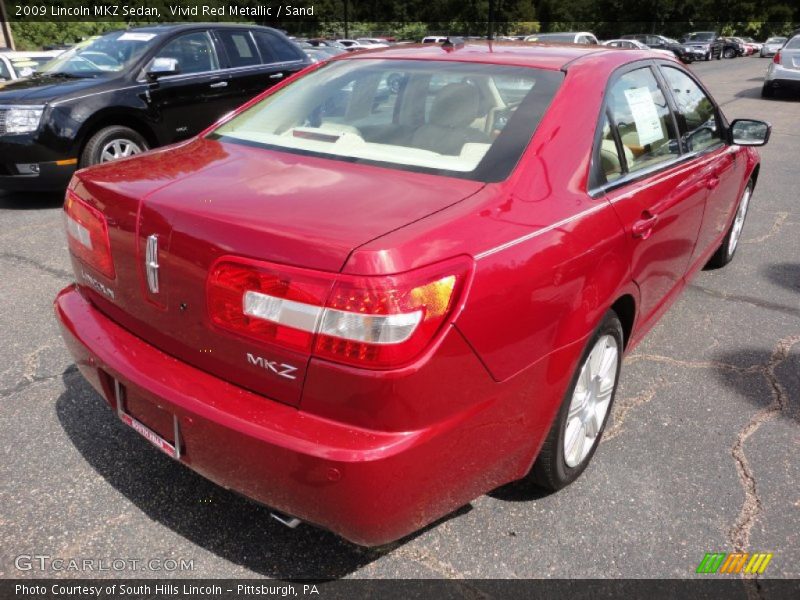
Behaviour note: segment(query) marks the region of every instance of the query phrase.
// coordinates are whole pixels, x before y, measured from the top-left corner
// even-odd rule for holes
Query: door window
[[[693,79],[678,69],[670,67],[663,67],[662,72],[671,90],[677,106],[677,119],[688,151],[699,151],[723,143],[722,129],[718,114],[711,100]]]
[[[670,109],[653,73],[649,66],[624,73],[609,90],[608,104],[613,120],[612,126],[616,127],[626,155],[631,157],[627,162],[628,172],[634,172],[673,159],[679,155],[678,139]]]
[[[4,61],[0,60],[0,81],[6,81],[11,79],[11,76],[9,70]]]
[[[186,74],[206,72],[219,69],[219,64],[213,44],[207,32],[195,32],[181,35],[167,43],[157,54],[155,58],[171,58],[177,60],[180,74]]]
[[[249,31],[223,30],[219,30],[218,35],[226,52],[232,68],[260,64],[261,61]]]
[[[290,44],[274,35],[261,31],[256,31],[254,35],[255,40],[262,57],[264,63],[285,62],[302,60],[303,57]]]

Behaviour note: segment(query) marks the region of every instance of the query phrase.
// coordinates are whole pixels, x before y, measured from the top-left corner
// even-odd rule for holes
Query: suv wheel
[[[83,167],[111,161],[141,153],[149,149],[147,142],[139,133],[127,127],[121,126],[110,126],[100,130],[91,137],[82,154],[80,164]]]
[[[728,59],[731,59],[736,57],[736,53],[733,49],[729,48],[727,49],[726,49],[724,53],[724,57]]]

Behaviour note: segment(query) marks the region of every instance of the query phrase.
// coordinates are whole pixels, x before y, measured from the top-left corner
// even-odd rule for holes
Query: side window
[[[613,120],[613,125],[617,128],[626,156],[630,151],[631,157],[627,162],[628,172],[634,172],[674,158],[679,155],[679,145],[670,109],[653,73],[648,66],[625,73],[619,78],[609,91],[608,104]]]
[[[205,72],[218,69],[219,65],[213,44],[207,32],[195,32],[181,35],[167,43],[157,54],[155,58],[170,58],[178,60],[179,74],[187,74]]]
[[[662,73],[667,81],[677,105],[677,117],[688,151],[700,151],[723,142],[723,135],[720,120],[712,102],[694,80],[678,69],[671,67],[662,67]]]
[[[624,171],[623,166],[607,115],[604,115],[601,126],[601,133],[600,146],[598,150],[597,163],[599,166],[603,176],[601,183],[606,183],[614,181],[623,175]]]
[[[232,68],[254,65],[259,65],[261,61],[249,31],[233,30],[226,30],[222,29],[217,31],[218,36],[221,41],[227,55]]]
[[[4,61],[0,60],[0,81],[6,81],[11,79],[10,73]]]
[[[254,37],[264,63],[285,62],[302,60],[303,57],[298,50],[289,43],[289,42],[267,32],[259,31],[255,31]]]

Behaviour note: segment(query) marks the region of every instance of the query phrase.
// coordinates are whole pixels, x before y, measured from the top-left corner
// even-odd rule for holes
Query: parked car
[[[737,37],[721,37],[720,39],[723,44],[723,57],[729,59],[730,59],[746,55],[747,49],[745,43]]]
[[[527,476],[551,491],[567,485],[582,473],[598,446],[617,389],[623,353],[630,352],[704,265],[729,263],[736,251],[761,164],[755,146],[766,143],[771,127],[762,121],[728,121],[697,78],[675,59],[620,50],[581,47],[468,43],[445,54],[433,46],[393,48],[376,55],[343,55],[265,94],[192,141],[76,172],[65,201],[66,228],[76,282],[59,293],[54,306],[66,343],[81,371],[120,418],[166,454],[214,481],[274,508],[286,524],[308,521],[366,546],[399,539],[506,482]],[[345,90],[352,89],[345,112],[328,115],[326,107]],[[377,91],[399,73],[407,83],[380,100]]]
[[[384,47],[388,47],[390,44],[386,39],[378,38],[369,38],[363,37],[361,38],[357,38],[357,41],[363,45],[371,45]]]
[[[748,55],[752,55],[760,52],[761,48],[762,48],[763,44],[757,42],[751,37],[744,37],[740,39],[742,39],[748,48]]]
[[[61,51],[39,51],[33,52],[10,51],[0,53],[0,82],[10,81],[30,76],[37,71],[40,67],[61,54]]]
[[[673,51],[662,49],[652,49],[645,44],[634,39],[615,39],[602,42],[602,45],[616,48],[644,50],[658,53],[663,55],[674,56]]]
[[[621,36],[621,39],[628,40],[635,40],[655,50],[666,50],[670,52],[680,60],[685,63],[689,63],[693,61],[695,57],[694,53],[676,40],[659,35],[653,34],[630,34]]]
[[[6,83],[0,89],[0,189],[63,189],[76,168],[128,156],[151,148],[191,137],[237,106],[310,63],[307,57],[281,33],[267,28],[238,25],[165,25],[117,31],[98,37],[70,49],[42,67],[34,76]]]
[[[358,40],[346,39],[340,39],[336,41],[345,47],[347,51],[366,50],[387,48],[387,44],[377,44],[364,41],[364,42]]]
[[[716,32],[710,31],[695,32],[684,35],[682,42],[692,55],[694,60],[704,60],[721,59],[724,51],[724,44]]]
[[[598,45],[599,43],[595,35],[589,32],[558,32],[554,33],[545,33],[530,35],[524,38],[524,42],[557,43],[570,43],[588,45]]]
[[[333,40],[329,40],[317,38],[306,40],[309,44],[315,47],[324,49],[332,54],[337,54],[345,52],[348,49],[342,44]]]
[[[448,40],[447,36],[425,36],[421,41],[421,43],[426,44],[443,44]]]
[[[796,35],[785,43],[781,49],[777,52],[769,66],[762,89],[762,97],[769,98],[774,97],[777,91],[800,92],[800,35]]]
[[[767,38],[760,51],[760,57],[773,57],[788,40],[788,38],[780,36]]]

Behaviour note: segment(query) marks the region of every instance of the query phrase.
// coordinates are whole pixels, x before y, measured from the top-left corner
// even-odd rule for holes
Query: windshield
[[[123,71],[126,67],[136,61],[153,42],[158,34],[142,31],[120,31],[101,36],[91,38],[77,45],[41,67],[40,73],[47,75],[66,75],[78,77],[95,77],[105,74]]]
[[[538,41],[561,42],[575,42],[575,34],[569,33],[559,34],[561,33],[549,33],[547,34],[540,34],[529,36],[526,41]]]
[[[699,32],[695,33],[692,33],[687,36],[687,41],[709,41],[713,40],[715,34],[712,32]]]
[[[771,37],[773,38],[769,38],[766,42],[768,44],[780,44],[784,43],[787,39],[788,38],[782,37]]]
[[[355,59],[334,62],[302,78],[259,102],[213,132],[211,138],[290,152],[423,172],[430,172],[483,181],[501,181],[515,166],[563,78],[562,72],[520,67],[437,61],[406,61],[379,59]]]

